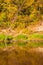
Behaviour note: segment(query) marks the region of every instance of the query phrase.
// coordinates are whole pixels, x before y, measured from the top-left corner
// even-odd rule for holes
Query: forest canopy
[[[4,26],[5,28],[5,26],[9,27],[9,26],[13,26],[13,28],[15,28],[22,25],[23,23],[23,27],[27,27],[29,24],[29,23],[38,21],[43,19],[43,0],[0,0],[0,27]],[[11,24],[12,24],[13,25],[11,25]]]

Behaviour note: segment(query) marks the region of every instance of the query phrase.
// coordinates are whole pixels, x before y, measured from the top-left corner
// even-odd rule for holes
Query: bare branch
[[[18,14],[22,9],[23,6],[26,0],[24,0],[22,4],[20,5],[22,6],[18,5],[19,6],[18,10],[13,17],[11,21],[13,24],[15,20],[16,22],[18,15]]]

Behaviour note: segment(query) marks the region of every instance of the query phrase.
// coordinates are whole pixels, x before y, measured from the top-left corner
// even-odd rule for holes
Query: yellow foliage
[[[7,3],[10,3],[11,0],[3,0]]]
[[[12,6],[10,5],[6,8],[10,11],[8,12],[13,12],[11,13],[15,12],[14,13],[17,11],[17,6],[16,5]]]
[[[35,0],[26,0],[25,7],[28,7],[32,5],[34,1]]]
[[[10,12],[8,17],[11,21],[11,19],[13,15],[14,14],[11,13]]]
[[[3,13],[0,13],[0,21],[3,21],[6,17],[6,13],[5,12],[1,12]]]
[[[37,15],[35,14],[37,14],[37,10],[34,8],[29,17],[30,17],[30,20],[36,20]]]

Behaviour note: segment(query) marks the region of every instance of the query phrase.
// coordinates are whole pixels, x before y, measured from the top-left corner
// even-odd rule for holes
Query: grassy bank
[[[35,34],[27,35],[29,36],[21,34],[16,36],[17,37],[14,37],[10,35],[0,34],[0,47],[4,47],[8,46],[6,47],[10,46],[14,46],[12,45],[16,46],[27,47],[43,47],[43,35],[42,34],[34,33]]]

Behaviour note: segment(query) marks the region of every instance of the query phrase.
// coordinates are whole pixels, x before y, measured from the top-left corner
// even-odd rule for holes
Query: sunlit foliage
[[[39,20],[42,20],[43,17],[43,0],[0,0],[0,24],[2,24],[3,22],[6,22],[6,23],[9,22],[12,23],[12,27],[13,25],[15,26],[13,28],[20,26],[22,27],[22,24],[23,24],[23,27],[27,27],[29,25],[29,23],[36,21],[35,22]],[[18,24],[16,26],[15,23],[17,23],[18,22]],[[18,25],[18,24],[20,24]],[[6,25],[7,25],[7,24]],[[11,26],[11,25],[10,25]]]

